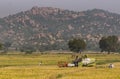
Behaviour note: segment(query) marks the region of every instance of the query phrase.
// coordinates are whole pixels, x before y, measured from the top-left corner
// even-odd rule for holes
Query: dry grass
[[[95,67],[66,67],[60,68],[57,66],[57,62],[61,60],[70,61],[71,61],[70,57],[72,56],[68,54],[67,55],[61,54],[55,54],[51,55],[45,54],[47,55],[0,55],[0,79],[120,79],[120,74],[119,76],[120,70],[120,62],[116,62],[115,60],[119,61],[120,55],[108,55],[90,54],[87,56],[92,57],[93,57],[97,59],[97,62],[101,62],[103,64],[98,65]],[[109,62],[110,64],[110,60],[115,66],[115,68],[109,69],[108,66]],[[42,65],[38,65],[38,64],[41,60],[43,63]],[[109,60],[108,64],[107,61],[107,60]],[[114,63],[113,61],[114,59]]]

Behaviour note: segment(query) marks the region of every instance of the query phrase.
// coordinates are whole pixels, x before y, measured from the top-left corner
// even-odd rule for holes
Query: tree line
[[[118,37],[113,35],[113,36],[102,37],[99,41],[98,45],[99,43],[99,46],[100,50],[101,48],[101,52],[105,52],[103,51],[108,52],[109,55],[111,52],[120,52],[120,42],[118,38]],[[85,39],[77,38],[72,38],[74,39],[70,39],[67,44],[68,44],[68,48],[72,51],[78,53],[80,53],[86,49],[87,45],[87,43],[83,40]],[[35,47],[30,45],[26,45],[24,46],[19,49],[21,52],[25,52],[27,54],[31,54],[31,53],[36,51],[36,49],[34,48]],[[8,42],[3,43],[5,44],[0,43],[0,49],[3,50],[3,53],[7,53],[9,48],[9,46],[10,48],[12,43]]]
[[[118,37],[113,35],[113,36],[102,37],[99,42],[99,47],[101,50],[102,53],[104,51],[109,53],[108,54],[112,53],[110,52],[120,52],[120,40],[119,42]],[[69,49],[74,52],[81,53],[81,51],[85,50],[87,45],[85,41],[84,40],[79,38],[80,39],[73,38],[75,39],[69,40],[68,45]]]

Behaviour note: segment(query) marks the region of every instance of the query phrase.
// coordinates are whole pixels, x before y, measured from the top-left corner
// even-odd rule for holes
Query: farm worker
[[[111,62],[111,64],[109,64],[109,68],[114,68],[114,66]]]
[[[79,58],[77,55],[75,59],[73,62],[74,65],[75,63],[75,67],[78,67],[78,63],[82,61],[82,58]]]

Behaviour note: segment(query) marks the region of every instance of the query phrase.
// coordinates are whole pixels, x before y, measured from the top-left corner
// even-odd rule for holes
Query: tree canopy
[[[79,52],[82,53],[80,52],[86,48],[86,44],[84,40],[83,39],[79,39],[73,38],[75,39],[69,40],[68,45],[69,49],[74,52],[78,52],[77,53]]]
[[[99,42],[99,46],[101,50],[101,52],[106,51],[107,51],[109,55],[110,52],[114,52],[117,51],[119,42],[118,41],[118,37],[116,36],[109,36],[107,37],[102,37],[100,41]]]

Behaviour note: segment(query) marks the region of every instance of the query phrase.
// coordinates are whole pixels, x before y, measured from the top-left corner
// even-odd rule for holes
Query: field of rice
[[[120,79],[120,54],[109,54],[111,55],[105,54],[88,54],[88,57],[97,59],[96,60],[96,66],[92,67],[80,67],[82,66],[76,67],[63,67],[59,68],[57,65],[58,61],[65,61],[70,62],[74,59],[72,57],[71,59],[71,54],[34,54],[30,55],[18,54],[8,54],[6,55],[0,55],[0,79]],[[113,63],[115,67],[113,68],[108,68],[108,65],[111,63]],[[43,64],[38,64],[41,63]]]

